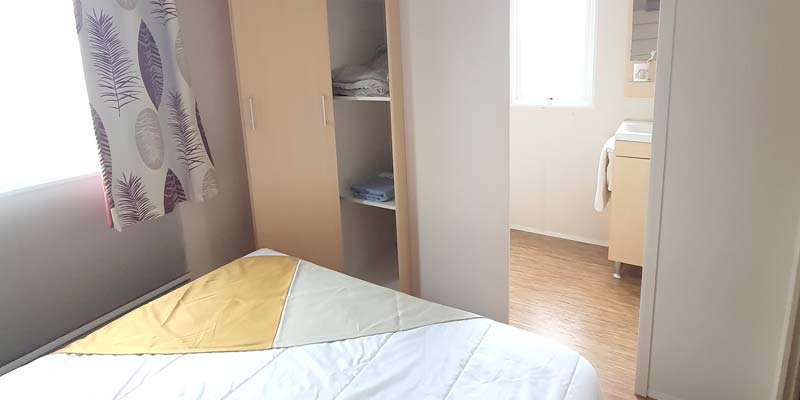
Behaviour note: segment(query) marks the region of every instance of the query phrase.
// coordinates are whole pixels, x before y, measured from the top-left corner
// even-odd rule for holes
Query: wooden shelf
[[[334,96],[334,100],[355,101],[383,102],[390,102],[390,97],[365,96]]]
[[[348,194],[349,195],[344,195],[340,196],[342,199],[358,204],[379,208],[390,210],[396,210],[396,206],[394,200],[389,201],[385,202],[381,202],[366,200],[359,199],[352,196]]]

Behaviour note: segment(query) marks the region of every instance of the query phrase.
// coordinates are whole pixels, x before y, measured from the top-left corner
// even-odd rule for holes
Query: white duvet
[[[595,400],[600,398],[596,373],[590,364],[577,353],[559,344],[506,325],[482,318],[474,318],[434,324],[397,332],[376,334],[349,339],[260,351],[171,355],[99,355],[53,354],[45,356],[0,378],[0,399],[367,399],[512,399]]]

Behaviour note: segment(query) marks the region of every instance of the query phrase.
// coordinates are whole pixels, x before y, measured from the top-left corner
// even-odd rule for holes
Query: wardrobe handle
[[[255,125],[254,112],[253,103],[253,99],[252,97],[248,97],[249,113],[250,121],[250,125],[252,130],[255,130],[256,126]]]
[[[326,107],[326,103],[325,96],[323,95],[321,96],[322,110],[322,119],[323,127],[327,127],[328,125]]]

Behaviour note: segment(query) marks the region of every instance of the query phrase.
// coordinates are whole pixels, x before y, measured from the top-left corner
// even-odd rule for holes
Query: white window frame
[[[589,8],[588,13],[589,17],[586,32],[588,43],[586,47],[586,58],[588,66],[585,70],[589,84],[587,95],[584,99],[557,99],[552,97],[539,99],[523,98],[519,97],[518,75],[522,72],[518,55],[521,44],[517,29],[518,19],[518,3],[526,0],[511,0],[511,16],[510,20],[511,32],[511,97],[510,101],[512,106],[548,108],[594,108],[594,99],[596,91],[596,63],[598,14],[598,0],[586,0]]]

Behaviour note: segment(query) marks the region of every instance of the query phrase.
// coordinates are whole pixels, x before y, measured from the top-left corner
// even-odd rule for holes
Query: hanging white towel
[[[611,136],[605,143],[601,151],[598,168],[596,193],[594,207],[597,212],[603,212],[609,200],[612,190],[613,164],[615,144],[615,136]]]

